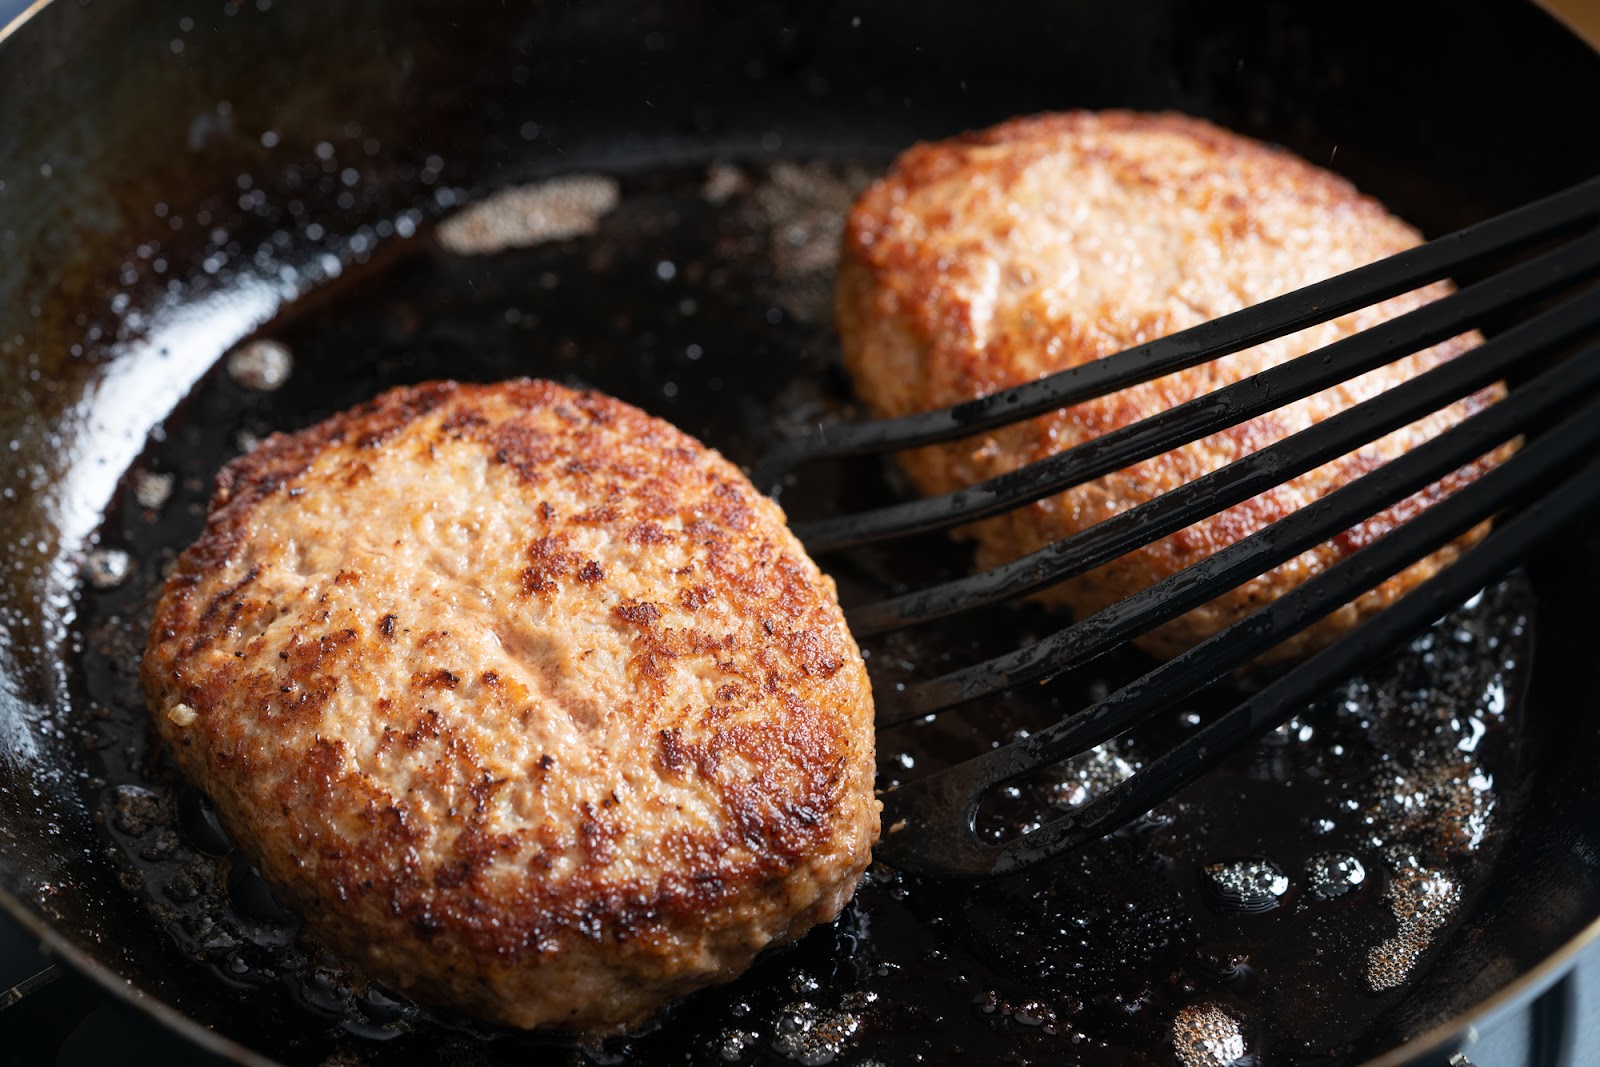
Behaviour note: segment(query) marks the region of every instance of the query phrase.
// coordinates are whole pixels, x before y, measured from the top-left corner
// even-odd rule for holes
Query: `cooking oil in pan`
[[[728,986],[697,994],[634,1037],[597,1041],[507,1034],[419,1009],[367,982],[298,936],[296,923],[234,849],[201,796],[179,783],[149,742],[136,671],[150,610],[165,568],[198,532],[216,468],[272,431],[302,427],[393,385],[439,377],[488,380],[524,374],[595,386],[671,420],[739,462],[753,462],[780,433],[819,418],[853,415],[829,328],[833,258],[844,210],[871,167],[789,163],[750,168],[725,164],[522,191],[517,203],[544,211],[542,230],[510,233],[491,218],[458,222],[448,242],[427,231],[281,315],[201,379],[126,473],[88,565],[79,622],[104,836],[125,882],[180,951],[214,975],[217,996],[245,1001],[267,1041],[292,1031],[303,1059],[380,1063],[523,1060],[534,1050],[579,1062],[957,1062],[973,1058],[1199,1065],[1338,1061],[1352,1052],[1473,906],[1472,891],[1494,862],[1515,780],[1518,695],[1529,650],[1529,594],[1517,579],[1493,588],[1131,827],[1038,871],[976,886],[936,884],[875,866],[844,915]],[[882,733],[879,742],[880,785],[905,781],[1041,727],[1148,666],[1133,652],[1097,661],[1093,673]],[[993,798],[981,814],[984,832],[1003,838],[1086,801],[1238,696],[1247,680]],[[1035,607],[992,608],[979,625],[935,626],[866,643],[875,686],[892,687],[1013,647],[1061,623]],[[966,550],[934,537],[909,550],[869,548],[821,560],[850,604],[965,571]],[[784,506],[797,519],[858,509],[899,490],[892,470],[865,463],[814,469],[785,490]]]

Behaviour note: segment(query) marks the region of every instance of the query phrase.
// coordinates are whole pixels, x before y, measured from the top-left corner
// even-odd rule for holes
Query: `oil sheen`
[[[738,982],[693,996],[639,1035],[603,1041],[502,1033],[417,1008],[371,984],[299,937],[295,920],[234,850],[201,797],[180,784],[149,742],[136,668],[160,577],[199,530],[216,469],[272,431],[300,428],[395,385],[441,377],[482,380],[528,375],[593,386],[672,421],[738,462],[753,463],[780,434],[819,419],[854,416],[830,327],[832,272],[843,213],[873,168],[849,163],[719,164],[525,190],[505,203],[556,203],[565,215],[523,234],[508,219],[466,219],[446,242],[424,230],[284,312],[199,381],[126,473],[84,574],[77,679],[94,729],[95,806],[124,883],[183,953],[214,974],[219,996],[248,998],[264,1019],[293,1020],[308,1062],[522,1062],[535,1053],[570,1062],[776,1063],[971,1062],[1222,1065],[1344,1062],[1382,1042],[1382,1020],[1469,911],[1513,814],[1522,683],[1530,650],[1528,590],[1516,577],[1482,594],[1126,830],[1037,871],[975,886],[936,884],[876,866],[838,922],[761,961]],[[1101,659],[1080,674],[879,734],[880,786],[908,780],[1051,723],[1150,666],[1132,652]],[[1001,838],[1087,801],[1260,682],[1245,676],[1080,759],[997,793],[980,813],[982,832]],[[1024,604],[865,643],[876,687],[892,687],[1019,646],[1064,621]],[[848,606],[966,572],[968,550],[938,537],[820,558]],[[809,468],[781,497],[793,520],[859,509],[904,492],[893,470],[874,461]]]

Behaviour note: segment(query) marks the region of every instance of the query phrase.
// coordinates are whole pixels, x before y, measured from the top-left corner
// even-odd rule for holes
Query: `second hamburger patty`
[[[827,578],[807,558],[776,507],[719,455],[628,404],[540,381],[481,386],[442,382],[396,390],[300,433],[274,436],[223,470],[204,533],[180,558],[156,610],[142,672],[155,727],[185,774],[207,792],[242,849],[315,934],[380,980],[418,998],[519,1027],[608,1028],[635,1022],[676,996],[740,973],[765,946],[791,940],[837,914],[863,875],[877,831],[870,685]]]
[[[879,416],[905,415],[973,399],[1150,341],[1415,246],[1420,236],[1343,180],[1286,153],[1184,116],[1077,112],[1013,120],[985,131],[911,149],[855,203],[847,225],[836,301],[845,361],[861,395]],[[908,452],[903,465],[921,491],[936,495],[1001,475],[1350,335],[1450,291],[1441,283],[1201,366],[972,439]],[[989,567],[1034,551],[1240,458],[1459,354],[1479,339],[1470,333],[1286,407],[1063,493],[974,525],[981,566]],[[1439,433],[1503,394],[1489,388],[1327,465],[1039,595],[1086,616],[1212,554]],[[1168,624],[1138,642],[1154,654],[1173,656],[1337,561],[1503,458],[1504,448],[1431,488]],[[1287,644],[1276,654],[1290,655],[1324,643],[1444,566],[1483,534],[1480,529],[1407,569]]]

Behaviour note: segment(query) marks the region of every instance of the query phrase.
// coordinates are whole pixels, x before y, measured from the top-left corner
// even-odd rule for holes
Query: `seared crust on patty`
[[[161,596],[141,672],[155,726],[184,773],[210,795],[237,842],[319,938],[395,989],[484,1018],[523,1027],[608,1028],[637,1022],[672,998],[740,973],[762,949],[834,918],[858,884],[877,833],[870,685],[831,586],[787,530],[782,513],[724,459],[668,425],[616,400],[536,380],[484,386],[442,382],[395,390],[302,432],[275,436],[222,471],[204,534],[182,555]]]
[[[1420,236],[1344,180],[1288,154],[1183,115],[1073,112],[1020,119],[943,142],[914,146],[852,208],[844,243],[836,305],[845,360],[863,400],[879,415],[899,416],[969,400],[1150,341],[1411,247]],[[920,491],[936,495],[993,478],[1338,340],[1449,292],[1441,283],[1219,360],[969,440],[907,452],[901,461]],[[1453,357],[1481,339],[1464,335],[1256,419],[971,528],[984,568],[1024,555],[1205,474]],[[1496,386],[1242,504],[1041,594],[1040,599],[1087,615],[1218,551],[1426,440],[1503,395]],[[1172,656],[1327,567],[1503,459],[1503,449],[1261,577],[1164,626],[1138,642],[1156,655]],[[1289,656],[1324,643],[1434,573],[1482,535],[1482,527],[1391,579],[1279,650]]]

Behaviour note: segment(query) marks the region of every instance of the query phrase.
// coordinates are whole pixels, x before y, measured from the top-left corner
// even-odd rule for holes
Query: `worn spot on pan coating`
[[[226,368],[229,376],[241,385],[252,390],[268,392],[277,390],[285,384],[292,371],[292,355],[287,347],[276,341],[261,339],[242,344],[227,357]]]
[[[749,179],[741,169],[731,164],[717,163],[708,168],[701,194],[706,201],[714,205],[722,205],[738,195],[747,191],[749,187]]]
[[[862,167],[835,168],[822,164],[779,163],[773,166],[765,181],[754,188],[750,198],[769,234],[769,255],[778,280],[776,299],[783,312],[801,323],[829,321],[833,305],[833,285],[846,214],[857,195],[870,183],[873,173]],[[738,191],[737,181],[715,170],[707,181],[705,196],[729,196]]]
[[[158,510],[164,506],[171,495],[175,479],[171,474],[142,471],[135,476],[134,489],[135,498],[140,506],[153,510]]]
[[[84,577],[93,588],[105,590],[117,587],[125,581],[131,571],[131,559],[127,552],[114,548],[100,548],[90,553],[85,562],[84,569]]]
[[[439,224],[438,238],[444,249],[459,255],[483,255],[586,235],[596,231],[599,219],[615,209],[620,196],[617,180],[602,175],[574,175],[503,190],[470,206]]]

